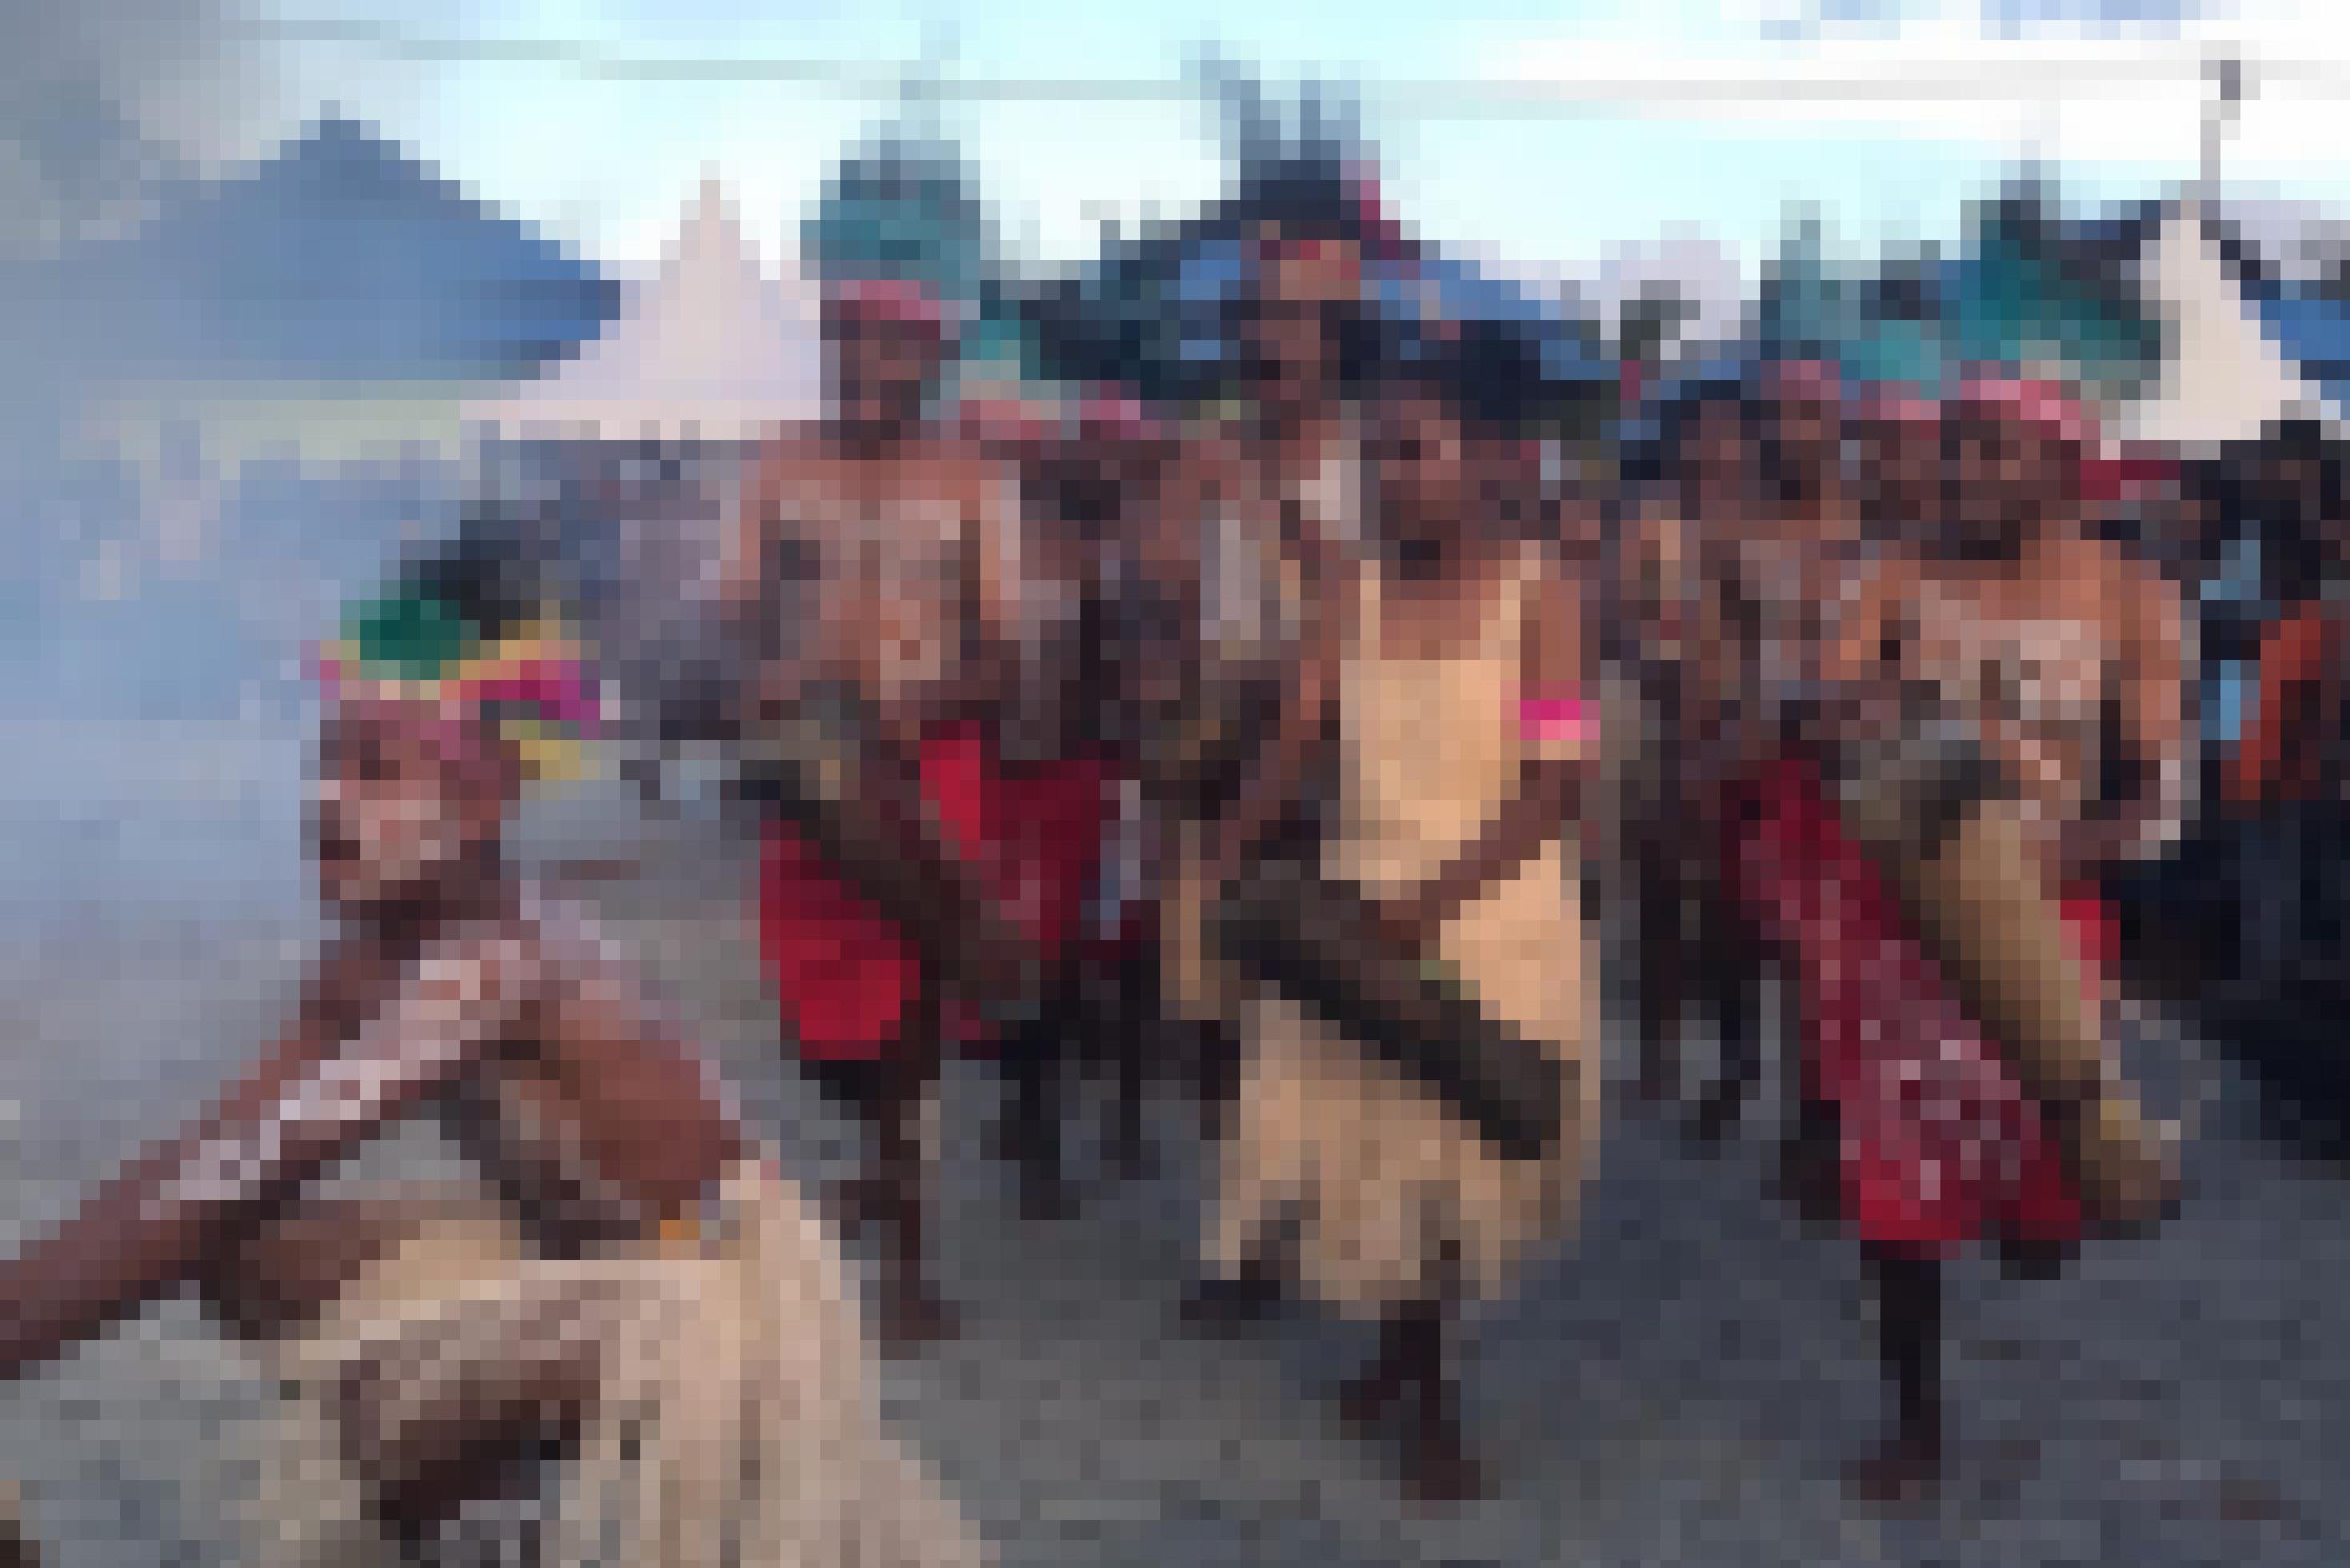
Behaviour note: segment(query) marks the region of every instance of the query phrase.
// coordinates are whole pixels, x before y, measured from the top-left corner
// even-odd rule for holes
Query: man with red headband
[[[933,853],[926,872],[945,874],[947,920],[972,913],[986,877],[941,816],[973,831],[984,809],[984,715],[1002,693],[1013,643],[1018,502],[1010,475],[968,442],[940,435],[925,422],[926,403],[951,348],[951,323],[945,304],[922,286],[892,279],[837,283],[824,300],[829,402],[822,423],[783,436],[764,456],[745,500],[729,584],[729,600],[754,627],[759,662],[745,737],[754,751],[790,722],[820,713],[836,724],[837,745],[857,765],[852,804],[878,806],[901,831],[872,858]],[[838,1189],[847,1222],[885,1221],[892,1240],[878,1305],[884,1344],[903,1348],[951,1334],[952,1316],[928,1282],[923,1118],[952,1015],[932,950],[908,940],[906,910],[841,866],[841,854],[804,825],[778,818],[766,829],[759,896],[761,947],[801,1060],[827,1094],[867,1127],[875,1143],[867,1174]]]
[[[1810,1195],[1837,1203],[1857,1228],[1879,1296],[1883,1356],[1897,1395],[1897,1431],[1866,1473],[1873,1486],[1901,1492],[1932,1480],[1943,1452],[1940,1257],[1965,1241],[1992,1241],[2038,1262],[2061,1256],[2089,1231],[2152,1220],[2173,1190],[2161,1133],[2142,1120],[2109,1053],[2114,1002],[2096,876],[2176,829],[2186,769],[2178,603],[2162,580],[2080,527],[2074,483],[2087,420],[2059,389],[2007,377],[1967,380],[1944,412],[1942,529],[1883,551],[1865,575],[1828,668],[1835,693],[1829,754],[1844,791],[1834,805],[1811,778],[1756,792],[1745,805],[1743,895],[1794,964],[1804,1016],[1806,1130],[1792,1170]]]
[[[999,451],[925,422],[924,401],[944,364],[952,326],[941,301],[911,284],[858,282],[837,286],[827,303],[834,404],[822,425],[785,437],[764,458],[744,516],[732,593],[767,637],[754,732],[821,721],[853,781],[834,801],[867,821],[897,824],[860,851],[831,828],[776,821],[762,857],[762,946],[803,1061],[823,1085],[872,1127],[876,1147],[869,1172],[840,1191],[848,1221],[885,1220],[892,1237],[879,1303],[884,1345],[907,1347],[952,1334],[952,1314],[927,1281],[925,1115],[946,1044],[988,1038],[972,1009],[1000,1004],[1034,1020],[1044,958],[1067,952],[1099,861],[1105,772],[1070,739],[1085,727],[1066,710],[1087,571],[1034,535],[1023,512],[1020,469]]]
[[[2061,387],[2026,378],[1978,375],[1960,384],[1944,421],[1946,516],[1939,533],[1887,556],[1871,576],[1851,646],[1898,642],[1909,680],[1966,711],[2025,796],[2049,873],[2081,896],[2082,935],[2101,953],[2106,940],[2093,889],[2114,866],[2155,853],[2175,837],[2186,805],[2190,758],[2183,706],[2184,614],[2176,591],[2157,573],[2085,529],[2080,518],[2079,477],[2092,431],[2085,410]]]

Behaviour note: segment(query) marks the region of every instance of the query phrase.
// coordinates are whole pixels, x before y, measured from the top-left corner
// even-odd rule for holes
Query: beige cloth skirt
[[[1530,1252],[1567,1231],[1577,1189],[1596,1149],[1601,1096],[1593,955],[1566,848],[1556,843],[1522,875],[1461,912],[1440,934],[1440,950],[1492,1012],[1545,1045],[1564,1081],[1569,1124],[1555,1150],[1541,1162],[1507,1159],[1397,1070],[1282,998],[1257,992],[1244,1005],[1248,1051],[1235,1126],[1225,1147],[1208,1244],[1212,1264],[1230,1272],[1274,1240],[1285,1220],[1296,1224],[1291,1258],[1303,1285],[1326,1303],[1347,1312],[1373,1315],[1444,1287],[1471,1297],[1503,1294]]]
[[[881,1428],[868,1351],[837,1248],[813,1209],[764,1163],[744,1163],[725,1181],[693,1239],[578,1261],[536,1257],[495,1207],[455,1202],[357,1282],[312,1332],[282,1345],[282,1376],[322,1396],[348,1368],[363,1364],[395,1371],[385,1429],[451,1403],[525,1357],[546,1354],[550,1334],[594,1345],[601,1386],[577,1451],[565,1464],[546,1536],[553,1563],[653,1568],[957,1568],[987,1561],[983,1548],[920,1468]]]

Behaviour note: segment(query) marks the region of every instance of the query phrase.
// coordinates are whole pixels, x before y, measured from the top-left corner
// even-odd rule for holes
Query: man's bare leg
[[[1653,825],[1644,826],[1637,853],[1640,886],[1638,903],[1639,1053],[1634,1096],[1643,1107],[1668,1105],[1678,1091],[1680,1073],[1679,1035],[1683,1010],[1689,998],[1688,891],[1680,871],[1679,854]]]
[[[390,1419],[390,1407],[411,1391],[394,1386],[401,1368],[369,1360],[349,1366],[334,1388],[328,1409],[379,1523],[397,1541],[423,1542],[466,1503],[515,1491],[530,1483],[534,1459],[575,1433],[591,1403],[600,1368],[600,1345],[582,1334],[574,1303],[551,1299],[541,1310],[542,1320],[500,1340],[500,1355],[465,1367],[434,1406]],[[332,1307],[364,1270],[390,1255],[437,1212],[432,1205],[390,1199],[344,1198],[312,1201],[226,1251],[200,1285],[224,1325],[244,1339],[266,1343],[300,1331]]]
[[[1483,1477],[1467,1449],[1461,1413],[1458,1381],[1450,1349],[1458,1314],[1444,1297],[1434,1296],[1395,1308],[1380,1324],[1378,1350],[1364,1371],[1342,1387],[1338,1402],[1342,1421],[1359,1433],[1369,1434],[1400,1407],[1408,1417],[1403,1446],[1405,1484],[1416,1501],[1440,1504],[1474,1500],[1484,1493]]]
[[[1065,1168],[1065,1138],[1070,1072],[1077,1044],[1073,1034],[1090,1026],[1079,965],[1065,962],[1054,990],[1054,1002],[1044,1014],[1004,1043],[1011,1100],[1000,1133],[1001,1151],[1018,1168],[1022,1212],[1031,1221],[1049,1221],[1068,1217],[1075,1208]]]
[[[1742,1118],[1762,1076],[1762,1033],[1768,948],[1741,912],[1725,907],[1719,888],[1712,888],[1703,914],[1700,967],[1707,1000],[1715,1023],[1721,1058],[1719,1077],[1701,1098],[1691,1120],[1690,1132],[1700,1147],[1717,1147]]]
[[[1941,1369],[1942,1342],[1942,1289],[1939,1265],[1934,1262],[1865,1246],[1863,1260],[1877,1297],[1879,1357],[1895,1398],[1895,1429],[1883,1446],[1855,1467],[1849,1478],[1854,1490],[1867,1501],[1892,1503],[1914,1501],[1929,1493],[1939,1481],[1942,1467],[1945,1421]]]
[[[959,1330],[956,1315],[937,1292],[931,1280],[927,1226],[933,1197],[931,1165],[923,1135],[926,1112],[938,1085],[943,1052],[945,1005],[936,987],[927,983],[885,1065],[876,1128],[875,1175],[886,1194],[889,1236],[879,1290],[878,1338],[886,1355],[910,1355],[925,1345],[955,1337]]]
[[[1110,973],[1110,997],[1103,1010],[1101,1037],[1108,1041],[1118,1073],[1108,1146],[1108,1161],[1114,1172],[1125,1179],[1145,1179],[1154,1173],[1156,1161],[1145,1127],[1146,1095],[1157,1012],[1150,959],[1121,954]]]

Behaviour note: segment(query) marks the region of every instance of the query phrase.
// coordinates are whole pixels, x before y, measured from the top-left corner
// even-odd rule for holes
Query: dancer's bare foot
[[[918,1355],[930,1346],[960,1337],[960,1323],[958,1312],[925,1283],[907,1283],[889,1288],[882,1293],[876,1326],[876,1341],[883,1355],[900,1359]]]
[[[1707,1152],[1717,1152],[1742,1118],[1745,1096],[1742,1086],[1731,1084],[1716,1085],[1704,1096],[1688,1124],[1688,1137],[1700,1149]]]
[[[1146,1181],[1156,1178],[1159,1169],[1156,1150],[1150,1141],[1139,1132],[1115,1132],[1105,1149],[1105,1159],[1114,1177],[1126,1181]]]
[[[887,1183],[876,1177],[862,1176],[834,1182],[828,1190],[831,1210],[844,1238],[853,1241],[859,1238],[874,1225],[885,1220],[889,1210],[890,1193]]]
[[[1012,1119],[1008,1115],[1000,1116],[987,1125],[982,1136],[982,1157],[992,1163],[1013,1164],[1020,1158],[1019,1137],[1013,1126]]]
[[[1399,1404],[1403,1391],[1403,1379],[1391,1368],[1375,1366],[1342,1385],[1336,1399],[1340,1422],[1357,1438],[1373,1435]]]
[[[1943,1472],[1939,1442],[1916,1435],[1905,1435],[1889,1440],[1848,1468],[1846,1486],[1855,1500],[1870,1506],[1887,1508],[1913,1508],[1930,1501],[1939,1490]]]
[[[1032,1223],[1053,1223],[1074,1217],[1077,1206],[1072,1187],[1059,1171],[1042,1162],[1024,1159],[1020,1166],[1020,1204],[1023,1220]]]
[[[1445,1423],[1418,1434],[1406,1447],[1403,1480],[1407,1493],[1414,1502],[1431,1507],[1446,1507],[1481,1501],[1489,1495],[1487,1480],[1456,1428]]]
[[[1631,1106],[1641,1113],[1656,1113],[1671,1105],[1679,1097],[1680,1086],[1673,1059],[1675,1047],[1651,1041],[1642,1045],[1638,1071],[1628,1089]]]

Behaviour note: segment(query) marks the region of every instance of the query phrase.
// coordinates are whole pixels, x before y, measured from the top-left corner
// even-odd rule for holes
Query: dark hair
[[[1246,174],[1234,196],[1225,203],[1221,215],[1244,234],[1261,224],[1278,228],[1283,238],[1367,245],[1371,240],[1361,199],[1347,180],[1342,169],[1324,160],[1307,158],[1271,162]]]
[[[1539,349],[1522,336],[1494,322],[1468,322],[1391,328],[1382,336],[1376,384],[1381,391],[1416,391],[1439,402],[1473,434],[1509,439],[1527,432],[1539,409],[1543,380]]]
[[[1735,417],[1742,432],[1752,438],[1761,434],[1760,405],[1750,379],[1736,369],[1721,369],[1687,376],[1659,395],[1645,426],[1625,442],[1624,477],[1627,482],[1643,484],[1660,483],[1671,478],[1685,458],[1688,447],[1705,419],[1727,412]]]

